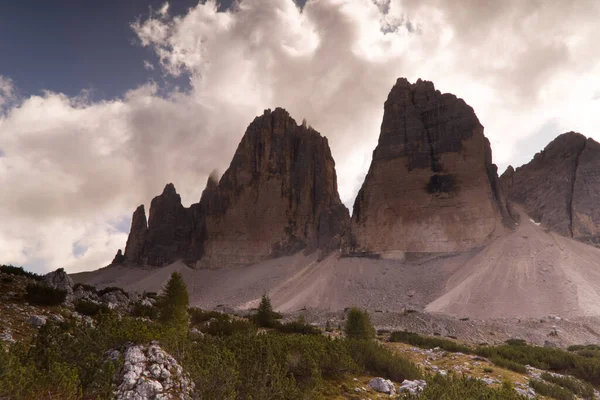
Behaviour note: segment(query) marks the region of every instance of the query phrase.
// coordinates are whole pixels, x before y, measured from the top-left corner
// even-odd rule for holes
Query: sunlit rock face
[[[354,238],[353,248],[355,252],[390,254],[401,252],[454,252],[481,246],[504,232],[505,227],[511,227],[514,223],[508,213],[498,180],[496,166],[492,164],[490,144],[483,133],[484,129],[470,106],[452,94],[441,94],[431,82],[419,80],[413,85],[401,77],[392,89],[385,104],[380,136],[369,171],[355,201],[352,222]]]

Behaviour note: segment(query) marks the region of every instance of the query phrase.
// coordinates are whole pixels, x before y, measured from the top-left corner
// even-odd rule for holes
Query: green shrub
[[[569,390],[555,384],[546,382],[536,379],[531,379],[529,383],[530,387],[534,389],[537,394],[544,396],[551,397],[558,400],[574,400],[575,398],[574,394]]]
[[[585,348],[580,350],[576,351],[576,354],[583,357],[590,358],[600,358],[600,350],[592,349],[588,348]]]
[[[396,355],[377,342],[368,340],[356,340],[348,339],[347,343],[351,356],[357,365],[361,366],[363,372],[369,374],[386,378],[396,381],[401,382],[405,379],[417,379],[421,377],[421,373],[418,367],[413,363],[407,359]]]
[[[17,267],[10,265],[0,265],[0,273],[11,274],[11,275],[22,276],[33,279],[39,281],[41,281],[43,277],[40,275],[33,273],[24,270],[23,267]]]
[[[320,329],[314,326],[301,321],[292,321],[287,323],[278,324],[275,329],[283,333],[291,333],[304,334],[319,335],[322,333]]]
[[[370,319],[369,313],[353,306],[348,312],[345,330],[346,337],[353,339],[371,339],[375,337],[376,331]]]
[[[473,352],[473,350],[467,346],[455,342],[450,340],[437,337],[427,337],[415,333],[404,331],[394,331],[390,336],[389,342],[400,342],[409,344],[426,349],[432,349],[438,347],[441,349],[452,352],[459,352],[468,354]]]
[[[420,394],[414,395],[407,395],[401,398],[416,400],[463,400],[467,399],[472,400],[524,400],[529,399],[525,396],[519,395],[513,388],[508,385],[504,385],[499,388],[494,388],[488,387],[483,381],[467,377],[450,375],[444,376],[439,374],[428,380],[428,384]]]
[[[38,283],[31,283],[26,286],[26,292],[25,299],[31,304],[51,306],[58,305],[62,304],[66,299],[67,293],[65,290],[57,289]]]
[[[73,286],[73,290],[76,290],[80,288],[80,287],[87,291],[94,293],[97,293],[97,290],[95,286],[83,283],[77,283]]]
[[[0,353],[0,399],[28,400],[33,399],[99,399],[110,398],[112,394],[112,378],[116,370],[120,369],[120,362],[107,362],[104,357],[107,350],[120,348],[127,342],[146,343],[153,339],[164,339],[164,333],[154,326],[126,317],[111,314],[99,314],[95,328],[67,321],[60,324],[50,321],[39,330],[30,347],[20,344],[12,345],[8,353]]]
[[[214,319],[229,320],[230,318],[228,314],[223,313],[216,311],[205,311],[198,308],[189,308],[188,313],[189,311],[190,317],[190,325],[195,326]]]
[[[506,339],[505,343],[511,346],[526,346],[527,344],[527,342],[523,339],[516,339],[512,338],[507,340]]]
[[[75,311],[81,314],[89,316],[95,316],[101,313],[107,313],[111,311],[106,305],[102,304],[97,304],[93,302],[81,299],[74,303]]]
[[[159,315],[159,308],[153,305],[145,305],[140,302],[135,302],[132,307],[131,314],[136,317],[148,318],[152,320],[158,319]]]
[[[95,290],[95,291],[99,297],[103,296],[105,294],[118,291],[119,292],[120,292],[126,296],[128,296],[128,293],[123,289],[119,287],[113,287],[109,286],[99,290]]]
[[[547,372],[543,372],[541,375],[541,378],[546,381],[562,387],[569,390],[573,393],[578,395],[586,399],[592,399],[594,396],[594,388],[589,384],[580,381],[574,378],[567,376],[559,376],[551,374]]]
[[[567,350],[569,351],[588,350],[600,350],[600,346],[591,344],[589,345],[573,345],[568,347]]]
[[[247,320],[235,319],[230,320],[221,318],[210,321],[204,324],[200,329],[201,332],[212,335],[231,335],[237,333],[246,333],[246,334],[257,331],[254,324]]]
[[[506,345],[501,346],[487,347],[480,347],[475,350],[475,354],[492,359],[497,357],[514,362],[521,365],[530,365],[537,368],[574,376],[593,385],[600,385],[600,359],[596,358],[589,358],[570,352],[555,348],[542,347],[525,345],[514,346]]]
[[[507,359],[500,356],[493,356],[489,359],[492,363],[500,367],[514,371],[523,374],[527,372],[525,365]]]

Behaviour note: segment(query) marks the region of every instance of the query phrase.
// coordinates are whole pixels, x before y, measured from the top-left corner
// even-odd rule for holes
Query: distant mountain
[[[575,132],[568,132],[557,137],[540,152],[528,163],[515,169],[510,165],[501,177],[501,183],[510,200],[522,205],[529,216],[544,227],[565,236],[598,246],[600,242],[600,144],[593,140]]]

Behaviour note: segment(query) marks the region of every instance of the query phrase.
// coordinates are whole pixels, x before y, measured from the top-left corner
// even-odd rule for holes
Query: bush
[[[214,319],[221,320],[228,320],[230,319],[229,315],[216,311],[205,311],[198,308],[189,308],[188,313],[189,311],[190,317],[190,325],[195,326]]]
[[[574,400],[575,398],[574,394],[569,390],[552,383],[545,382],[541,380],[535,379],[531,379],[529,382],[530,387],[534,389],[537,394],[544,396],[551,397],[558,400]]]
[[[445,377],[439,374],[428,380],[429,381],[422,393],[415,395],[408,395],[404,398],[414,400],[462,400],[466,399],[473,400],[526,400],[528,398],[517,393],[513,388],[508,385],[504,385],[499,388],[488,387],[485,383],[479,380],[468,377],[450,375]]]
[[[110,287],[110,286],[104,288],[100,290],[96,290],[94,287],[94,291],[100,297],[107,293],[118,291],[125,295],[126,296],[128,296],[128,293],[123,289],[119,287]],[[87,285],[83,287],[88,287],[91,285]]]
[[[145,305],[140,302],[133,303],[131,314],[136,317],[148,318],[152,320],[158,319],[159,315],[159,311],[158,307],[151,305]]]
[[[66,299],[67,293],[65,290],[57,289],[41,284],[37,283],[27,284],[25,298],[31,304],[51,306],[58,305],[62,304]]]
[[[450,340],[436,337],[427,337],[415,333],[404,331],[394,331],[390,336],[389,342],[400,342],[409,344],[426,349],[432,349],[438,347],[444,350],[451,352],[471,353],[474,351],[469,347]]]
[[[76,283],[73,287],[73,289],[74,291],[80,288],[80,287],[85,290],[93,293],[97,293],[97,290],[95,286],[83,283]]]
[[[567,350],[569,351],[588,350],[600,350],[600,346],[591,344],[592,345],[573,345],[568,347]]]
[[[506,345],[501,346],[487,347],[480,347],[475,350],[476,354],[481,356],[490,358],[493,362],[494,357],[505,359],[521,365],[530,365],[537,368],[556,372],[564,374],[572,375],[593,385],[600,385],[600,359],[596,358],[587,358],[574,353],[555,348],[542,347],[525,345],[514,346]]]
[[[578,395],[586,399],[590,399],[594,398],[594,388],[590,385],[568,376],[560,376],[551,374],[547,372],[543,372],[541,375],[541,378],[546,381],[562,387],[569,390],[573,393]]]
[[[396,381],[401,382],[405,379],[417,379],[421,377],[421,373],[418,367],[408,359],[394,355],[393,353],[375,341],[365,340],[356,340],[348,339],[347,343],[351,357],[362,368],[361,372],[376,376],[381,376]]]
[[[274,328],[283,333],[287,333],[289,334],[293,333],[302,334],[320,335],[322,330],[312,325],[306,323],[302,321],[293,321],[286,323],[280,324]]]
[[[106,305],[102,304],[97,304],[93,302],[85,300],[79,300],[74,303],[75,311],[81,314],[89,316],[93,316],[97,315],[101,313],[107,313],[111,311]]]
[[[505,343],[511,346],[526,346],[527,344],[527,342],[523,339],[516,339],[512,338],[507,340],[506,339]]]
[[[246,320],[236,319],[231,320],[222,318],[210,321],[203,325],[200,329],[201,332],[212,335],[232,335],[236,333],[243,333],[247,334],[256,331],[256,327],[250,322]]]
[[[367,312],[354,307],[349,310],[346,323],[345,330],[346,337],[353,339],[371,339],[375,337],[376,332],[374,327],[371,322],[368,312]]]
[[[40,275],[26,271],[21,267],[17,267],[10,265],[0,265],[0,273],[11,274],[11,275],[22,276],[33,279],[39,281],[41,281],[43,277]]]
[[[9,284],[14,282],[14,279],[11,277],[2,277],[2,283]]]
[[[121,317],[111,314],[99,314],[95,329],[86,325],[69,322],[58,324],[50,320],[40,330],[29,348],[22,344],[12,345],[8,353],[3,353],[0,357],[0,399],[28,400],[33,399],[97,399],[112,398],[112,377],[120,367],[120,362],[107,362],[104,357],[107,350],[120,348],[128,342],[146,343],[154,339],[163,339],[164,335],[157,327],[128,317]]]
[[[500,367],[514,371],[522,374],[526,374],[527,372],[525,365],[515,362],[499,356],[493,356],[489,359],[492,363]]]

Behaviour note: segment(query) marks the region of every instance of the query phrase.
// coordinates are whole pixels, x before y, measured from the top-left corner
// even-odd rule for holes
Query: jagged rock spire
[[[480,246],[503,229],[504,225],[511,226],[513,222],[508,213],[498,180],[495,166],[491,162],[491,151],[489,142],[483,134],[483,128],[471,107],[454,95],[440,93],[431,82],[420,80],[413,84],[400,77],[392,89],[385,103],[383,120],[378,145],[373,153],[372,164],[354,204],[353,225],[357,251],[382,253],[389,252],[451,252]]]

